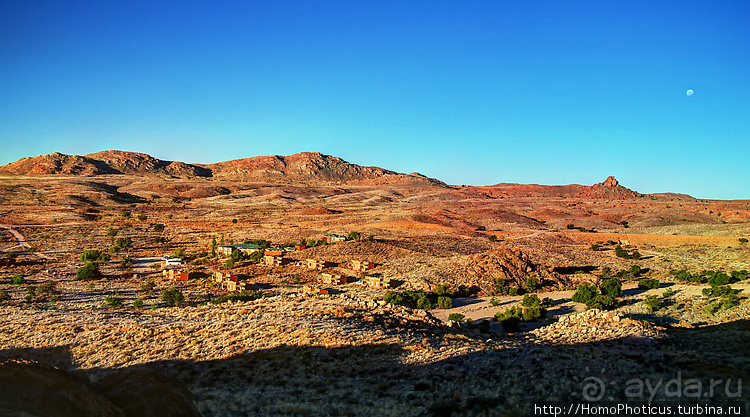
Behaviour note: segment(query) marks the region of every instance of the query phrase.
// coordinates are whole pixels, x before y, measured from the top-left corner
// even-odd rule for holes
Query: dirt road
[[[23,235],[12,227],[12,226],[4,224],[0,224],[0,228],[6,229],[16,240],[18,243],[18,245],[27,250],[31,248],[31,247],[28,243]],[[34,252],[34,255],[40,258],[45,259],[52,259],[47,256],[38,252]]]

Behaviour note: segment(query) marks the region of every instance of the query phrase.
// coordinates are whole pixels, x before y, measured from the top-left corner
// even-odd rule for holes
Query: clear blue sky
[[[421,1],[240,1],[236,2],[150,1],[5,1],[0,2],[0,165],[22,157],[55,152],[82,154],[110,149],[145,152],[163,159],[203,163],[260,155],[318,151],[362,165],[375,165],[402,172],[417,171],[453,184],[487,185],[502,182],[554,184],[592,184],[614,174],[624,185],[642,192],[684,192],[701,198],[750,199],[750,4],[746,1]]]

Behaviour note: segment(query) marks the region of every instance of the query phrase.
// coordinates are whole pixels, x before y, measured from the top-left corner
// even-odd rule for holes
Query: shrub
[[[481,225],[479,226],[477,226],[476,231],[486,231],[486,227]]]
[[[595,297],[587,302],[586,305],[588,309],[592,309],[596,308],[597,309],[604,310],[612,308],[615,304],[615,299],[607,295],[602,295],[600,294]]]
[[[360,233],[359,233],[355,231],[350,231],[347,237],[347,240],[360,240],[361,238]]]
[[[458,323],[464,322],[465,321],[465,317],[463,314],[457,313],[452,313],[448,316],[448,320],[451,321]]]
[[[160,223],[155,223],[157,224],[153,224],[153,228],[154,232],[158,233],[162,233],[165,229],[165,225]]]
[[[450,289],[448,284],[442,283],[444,284],[440,284],[436,285],[432,292],[437,295],[439,296],[448,295],[448,296],[452,295],[452,291]]]
[[[739,238],[739,243],[744,244],[748,243],[748,239],[743,237],[744,238]]]
[[[120,211],[120,215],[124,218],[130,218],[131,216],[131,212],[125,209],[121,209]]]
[[[600,289],[603,295],[609,296],[613,299],[621,294],[622,290],[622,286],[619,280],[615,278],[610,278],[603,281],[600,285]]]
[[[141,297],[134,300],[132,305],[134,309],[139,309],[143,308],[144,304],[143,298]]]
[[[518,294],[518,288],[516,287],[510,287],[508,290],[508,295],[513,296],[517,296]]]
[[[723,286],[712,286],[709,288],[704,288],[702,291],[703,295],[707,297],[722,297],[728,294],[734,294],[734,290],[728,284]]]
[[[24,283],[24,279],[23,276],[19,275],[16,275],[12,277],[11,281],[13,285],[20,285]]]
[[[12,300],[10,294],[6,291],[2,290],[4,291],[0,291],[0,302],[4,302]]]
[[[641,272],[642,271],[639,265],[635,264],[632,264],[628,272],[634,276],[638,276]]]
[[[417,308],[420,309],[424,310],[428,310],[432,308],[432,304],[425,293],[418,293],[420,294],[417,299]]]
[[[505,279],[501,278],[497,278],[495,281],[494,286],[495,292],[499,294],[504,295],[508,294],[509,290],[509,288]]]
[[[444,296],[440,296],[437,300],[437,305],[439,309],[450,309],[452,306],[452,300],[450,297]]]
[[[523,310],[521,306],[516,306],[501,312],[497,312],[494,317],[502,324],[505,331],[508,332],[514,332],[519,330],[519,325],[523,318]]]
[[[161,300],[165,302],[171,306],[176,306],[180,304],[184,299],[182,292],[176,288],[172,287],[161,292]]]
[[[123,303],[123,299],[118,297],[112,296],[106,296],[104,300],[108,307],[112,308],[116,308],[121,307]]]
[[[644,301],[644,303],[646,307],[649,312],[654,312],[658,310],[661,306],[661,300],[655,295],[648,295]]]
[[[139,214],[137,217],[138,220],[141,221],[146,221],[147,217],[147,216],[143,214]]]
[[[494,242],[498,240],[497,236],[493,234],[494,235],[489,235],[487,236],[489,241],[492,242]]]
[[[227,259],[224,264],[224,268],[229,269],[233,268],[235,266],[235,262],[231,259]]]
[[[45,294],[50,295],[55,293],[56,284],[52,281],[48,281],[38,286],[38,290],[37,288],[39,294]]]
[[[494,307],[494,306],[498,306],[500,305],[500,301],[495,297],[492,297],[489,301],[490,305]]]
[[[402,305],[404,301],[404,298],[398,293],[394,291],[388,291],[384,296],[384,301],[391,304],[396,305]]]
[[[132,239],[129,237],[120,237],[115,240],[115,247],[121,249],[125,249],[132,246]]]
[[[747,279],[749,275],[750,277],[750,272],[746,270],[742,270],[736,271],[738,270],[734,270],[729,273],[734,281],[741,281]]]
[[[111,242],[114,242],[114,237],[118,234],[118,230],[113,228],[109,228],[107,232],[107,236],[110,237]]]
[[[725,285],[729,283],[729,277],[726,273],[715,271],[711,271],[713,272],[708,274],[709,276],[707,281],[710,286],[718,286]]]
[[[598,244],[593,244],[590,246],[590,250],[593,251],[599,251],[600,249],[600,245]]]
[[[572,297],[572,301],[579,303],[586,303],[591,300],[597,295],[597,291],[595,286],[591,285],[587,285],[583,284],[585,285],[580,285],[577,289],[575,293]]]
[[[179,258],[183,258],[185,254],[185,249],[183,248],[177,248],[173,250],[171,256],[174,257]],[[235,248],[235,249],[233,251],[235,250],[239,251]]]
[[[536,291],[540,286],[540,282],[539,278],[535,276],[532,276],[527,278],[526,283],[526,287],[528,291]]]
[[[658,279],[648,278],[643,278],[638,281],[638,288],[647,290],[650,289],[654,289],[659,287],[660,283]]]
[[[535,294],[528,294],[524,296],[524,297],[521,304],[523,307],[529,307],[534,306],[541,305],[541,301],[537,295]]]
[[[102,253],[98,250],[94,249],[86,249],[80,256],[80,261],[85,262],[90,261],[94,261],[98,260],[101,254]]]
[[[92,280],[101,278],[102,274],[99,270],[98,263],[96,262],[89,262],[84,266],[78,269],[76,273],[76,280]]]
[[[25,288],[28,296],[32,296],[30,297],[36,296],[37,292],[36,290],[37,290],[36,286],[32,285],[27,285]]]

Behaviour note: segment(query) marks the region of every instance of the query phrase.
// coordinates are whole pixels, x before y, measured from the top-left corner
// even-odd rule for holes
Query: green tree
[[[443,309],[450,309],[452,306],[452,300],[450,297],[444,296],[440,296],[437,300],[438,308]]]
[[[597,294],[597,290],[595,286],[591,285],[587,285],[583,284],[583,285],[578,286],[575,293],[572,297],[572,301],[579,303],[586,303],[594,298]]]
[[[77,280],[92,280],[101,278],[102,274],[99,270],[98,263],[96,262],[89,262],[84,266],[78,269],[76,273]]]
[[[355,231],[350,231],[347,237],[347,240],[360,240],[361,238],[360,233],[359,233]]]
[[[465,321],[465,317],[463,314],[457,313],[452,313],[448,316],[448,320],[453,322],[460,323],[461,323]]]
[[[526,283],[526,287],[528,291],[536,291],[540,286],[540,282],[539,278],[535,276],[532,276],[527,278]]]
[[[610,297],[614,299],[621,294],[622,290],[622,286],[619,280],[613,277],[605,280],[601,282],[600,287],[602,294]]]
[[[181,291],[174,287],[172,287],[165,290],[161,292],[161,300],[165,302],[171,306],[176,306],[183,302],[184,297]]]

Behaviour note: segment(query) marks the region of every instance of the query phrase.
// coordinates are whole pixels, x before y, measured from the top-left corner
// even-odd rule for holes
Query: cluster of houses
[[[249,281],[241,279],[236,275],[226,272],[216,271],[212,276],[212,281],[219,284],[221,289],[229,292],[252,291],[252,285]]]
[[[297,264],[308,269],[321,271],[320,283],[324,285],[342,285],[351,282],[348,276],[322,271],[329,268],[340,267],[348,268],[355,272],[363,273],[375,268],[375,263],[365,260],[352,260],[343,264],[338,264],[320,259],[309,258]],[[290,264],[293,260],[284,256],[291,248],[262,248],[256,244],[243,244],[223,245],[216,248],[217,254],[229,257],[233,251],[240,250],[246,256],[259,251],[263,252],[262,265],[275,267]],[[252,284],[229,272],[213,272],[212,281],[220,285],[221,290],[234,292],[252,289]],[[355,284],[382,289],[392,288],[392,284],[390,279],[377,276],[365,276]],[[166,269],[161,272],[165,279],[173,281],[187,281],[191,278],[190,273],[176,269]],[[328,295],[328,290],[314,286],[304,286],[302,290],[303,294]],[[322,237],[327,243],[336,243],[346,241],[346,236],[341,235],[329,234]],[[294,250],[302,250],[306,249],[304,244],[295,245]]]

